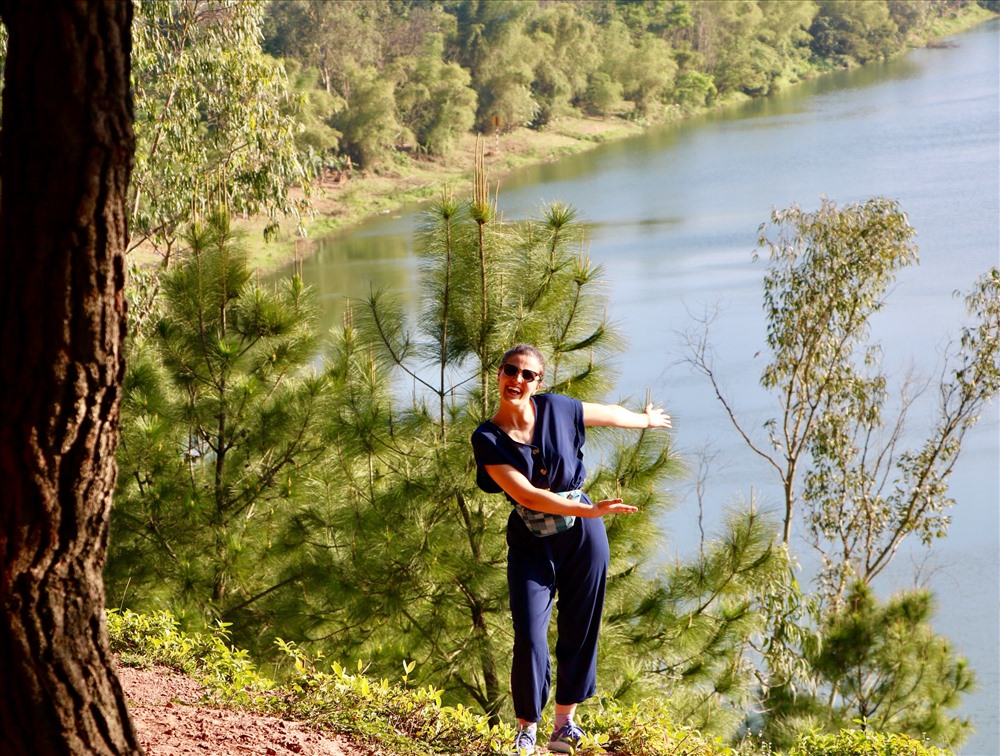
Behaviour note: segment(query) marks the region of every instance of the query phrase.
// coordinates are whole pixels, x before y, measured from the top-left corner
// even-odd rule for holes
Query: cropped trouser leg
[[[538,538],[530,534],[514,512],[508,527],[508,579],[514,636],[511,683],[516,717],[528,721],[538,721],[549,696],[551,681],[548,641],[548,629],[552,610],[558,593],[558,639],[556,647],[556,702],[562,704],[579,703],[596,692],[597,648],[609,556],[606,533],[602,519],[579,519],[571,530],[545,538]]]
[[[538,722],[549,695],[551,675],[547,633],[555,594],[554,573],[550,563],[515,557],[512,551],[508,564],[508,578],[514,635],[511,675],[511,688],[516,718],[530,722]]]
[[[604,601],[609,559],[608,541],[603,520],[599,518],[577,520],[577,525],[582,527],[582,540],[580,548],[569,553],[557,571],[557,625],[558,635],[555,654],[557,663],[555,701],[559,704],[573,704],[582,702],[596,693],[598,641]]]

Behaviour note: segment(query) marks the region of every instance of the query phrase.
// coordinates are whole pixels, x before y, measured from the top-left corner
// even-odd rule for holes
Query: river
[[[757,428],[775,410],[758,384],[764,340],[761,288],[764,262],[752,262],[758,226],[777,208],[794,204],[814,210],[823,195],[842,205],[881,194],[898,200],[918,233],[920,264],[899,274],[885,310],[873,320],[873,338],[884,346],[884,364],[897,379],[911,368],[930,379],[940,367],[941,352],[966,321],[959,292],[967,292],[979,274],[1000,263],[1000,80],[999,23],[993,21],[954,39],[954,47],[915,50],[893,63],[828,75],[759,102],[663,128],[551,164],[524,169],[503,179],[498,206],[508,219],[536,215],[542,204],[556,200],[572,204],[592,229],[591,258],[605,267],[613,318],[629,338],[615,398],[639,404],[648,386],[674,417],[676,441],[692,462],[706,449],[712,458],[700,514],[691,480],[678,483],[672,492],[680,504],[665,521],[664,559],[695,550],[702,516],[709,535],[725,504],[754,494],[765,506],[778,507],[781,492],[768,468],[740,444],[706,382],[684,362],[683,337],[706,312],[716,312],[711,332],[720,374],[741,416]],[[911,543],[877,587],[884,594],[920,581],[935,590],[939,610],[934,625],[969,660],[978,677],[978,690],[964,698],[961,714],[972,718],[977,731],[959,751],[967,756],[1000,756],[1000,455],[998,409],[995,403],[967,438],[949,489],[957,502],[949,535],[928,552]],[[339,319],[345,296],[364,296],[370,287],[391,287],[417,308],[419,281],[413,242],[420,215],[414,210],[371,221],[349,234],[321,241],[321,250],[302,265],[304,278],[322,293],[327,327]],[[928,422],[929,409],[916,412],[911,423],[916,438]]]

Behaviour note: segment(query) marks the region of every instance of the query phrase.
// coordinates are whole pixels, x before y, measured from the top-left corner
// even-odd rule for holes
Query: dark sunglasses
[[[539,372],[526,369],[520,369],[516,366],[510,363],[506,363],[501,366],[502,372],[509,377],[515,377],[519,372],[524,381],[530,383],[541,377]]]

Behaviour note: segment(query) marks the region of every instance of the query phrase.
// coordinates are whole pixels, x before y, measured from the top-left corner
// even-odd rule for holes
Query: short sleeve
[[[471,439],[477,467],[476,481],[479,488],[488,493],[501,493],[502,489],[484,468],[489,465],[506,464],[523,474],[534,487],[556,491],[580,489],[586,476],[582,450],[585,438],[585,427],[581,402],[572,398],[554,394],[540,394],[532,398],[536,411],[535,429],[532,444],[517,443],[492,422],[486,421],[477,428]]]
[[[476,463],[476,481],[479,488],[488,493],[501,493],[502,489],[483,467],[486,465],[510,463],[508,457],[499,446],[501,440],[496,430],[487,428],[483,424],[473,434],[471,439]]]

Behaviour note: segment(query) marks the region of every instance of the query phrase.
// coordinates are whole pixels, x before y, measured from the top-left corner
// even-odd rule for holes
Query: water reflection
[[[362,233],[343,237],[331,237],[317,241],[317,251],[301,263],[303,280],[318,292],[320,303],[320,328],[324,334],[332,327],[343,325],[343,316],[351,299],[366,298],[372,291],[387,290],[403,298],[407,311],[415,311],[419,301],[417,266],[412,252],[413,234],[400,231],[389,233],[377,224],[370,224]]]

